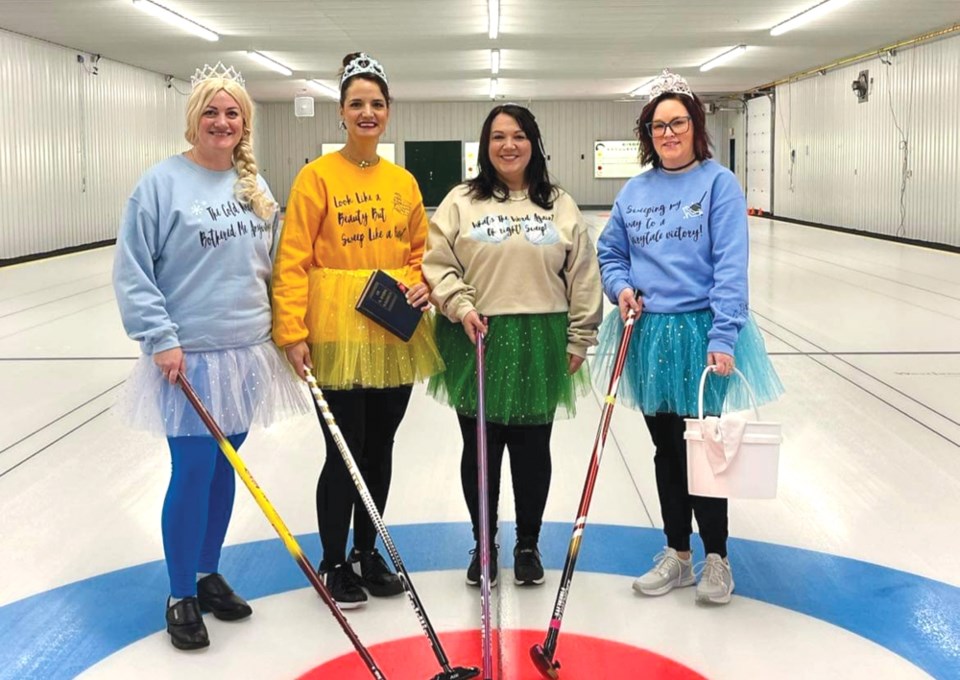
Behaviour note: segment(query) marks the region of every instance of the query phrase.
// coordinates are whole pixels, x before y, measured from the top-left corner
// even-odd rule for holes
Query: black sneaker
[[[342,563],[325,570],[322,565],[318,574],[341,609],[347,610],[356,608],[366,605],[367,595],[360,586],[359,580],[348,563]]]
[[[466,583],[471,586],[480,586],[481,576],[480,552],[478,544],[474,549],[470,551],[472,558],[467,570]],[[491,547],[490,562],[490,570],[491,588],[496,586],[498,581],[498,546],[495,545]]]
[[[541,560],[541,556],[537,546],[537,540],[533,538],[518,538],[514,553],[514,562],[515,584],[520,585],[541,585],[544,581],[544,571]]]
[[[401,594],[404,590],[402,582],[396,574],[392,572],[377,549],[362,552],[354,547],[348,558],[348,562],[359,580],[360,585],[375,597],[389,597]]]

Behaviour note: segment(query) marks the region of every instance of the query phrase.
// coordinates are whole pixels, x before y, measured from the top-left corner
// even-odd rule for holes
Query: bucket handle
[[[702,373],[699,384],[698,395],[698,417],[701,422],[704,420],[704,413],[703,409],[704,401],[704,392],[706,380],[709,373],[716,371],[716,366],[711,365],[706,367]],[[758,421],[760,420],[759,406],[755,395],[749,383],[741,371],[734,367],[733,371],[743,382],[747,389],[755,415]]]

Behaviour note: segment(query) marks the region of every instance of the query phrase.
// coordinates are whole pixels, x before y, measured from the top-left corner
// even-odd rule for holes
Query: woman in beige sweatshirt
[[[485,378],[491,537],[495,536],[501,464],[505,447],[509,449],[517,518],[517,543],[514,550],[516,583],[542,584],[544,575],[537,544],[551,477],[550,435],[556,415],[573,415],[577,396],[589,386],[586,371],[579,371],[588,347],[596,343],[596,331],[601,318],[601,288],[595,250],[574,199],[550,181],[539,128],[532,113],[518,104],[495,106],[484,123],[480,139],[478,176],[452,189],[431,219],[422,270],[443,317],[437,321],[437,343],[447,367],[444,373],[431,379],[429,391],[456,409],[463,437],[461,479],[476,541],[480,535],[476,459],[476,360],[474,346],[478,330],[486,334]],[[479,584],[479,549],[475,551],[467,573],[467,584]],[[494,545],[492,582],[496,583],[496,554]]]

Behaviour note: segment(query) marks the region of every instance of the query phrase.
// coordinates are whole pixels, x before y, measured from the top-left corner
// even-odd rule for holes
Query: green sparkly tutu
[[[562,312],[549,314],[509,315],[490,317],[485,349],[485,414],[488,422],[511,425],[536,425],[575,415],[576,396],[588,393],[591,384],[586,364],[572,376],[568,374],[567,341],[568,315]],[[428,385],[428,393],[439,401],[450,405],[461,415],[475,417],[477,405],[476,350],[461,325],[441,317],[437,319],[436,330],[437,345],[446,366],[445,372],[431,378]]]

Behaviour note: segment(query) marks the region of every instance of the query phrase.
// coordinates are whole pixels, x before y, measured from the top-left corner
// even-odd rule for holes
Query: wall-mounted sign
[[[616,140],[612,141],[595,141],[594,146],[594,178],[630,178],[650,168],[642,167],[639,162],[640,144],[638,140]]]
[[[468,180],[476,177],[479,173],[479,161],[478,157],[479,149],[479,142],[465,142],[463,155],[464,159],[463,179]]]

